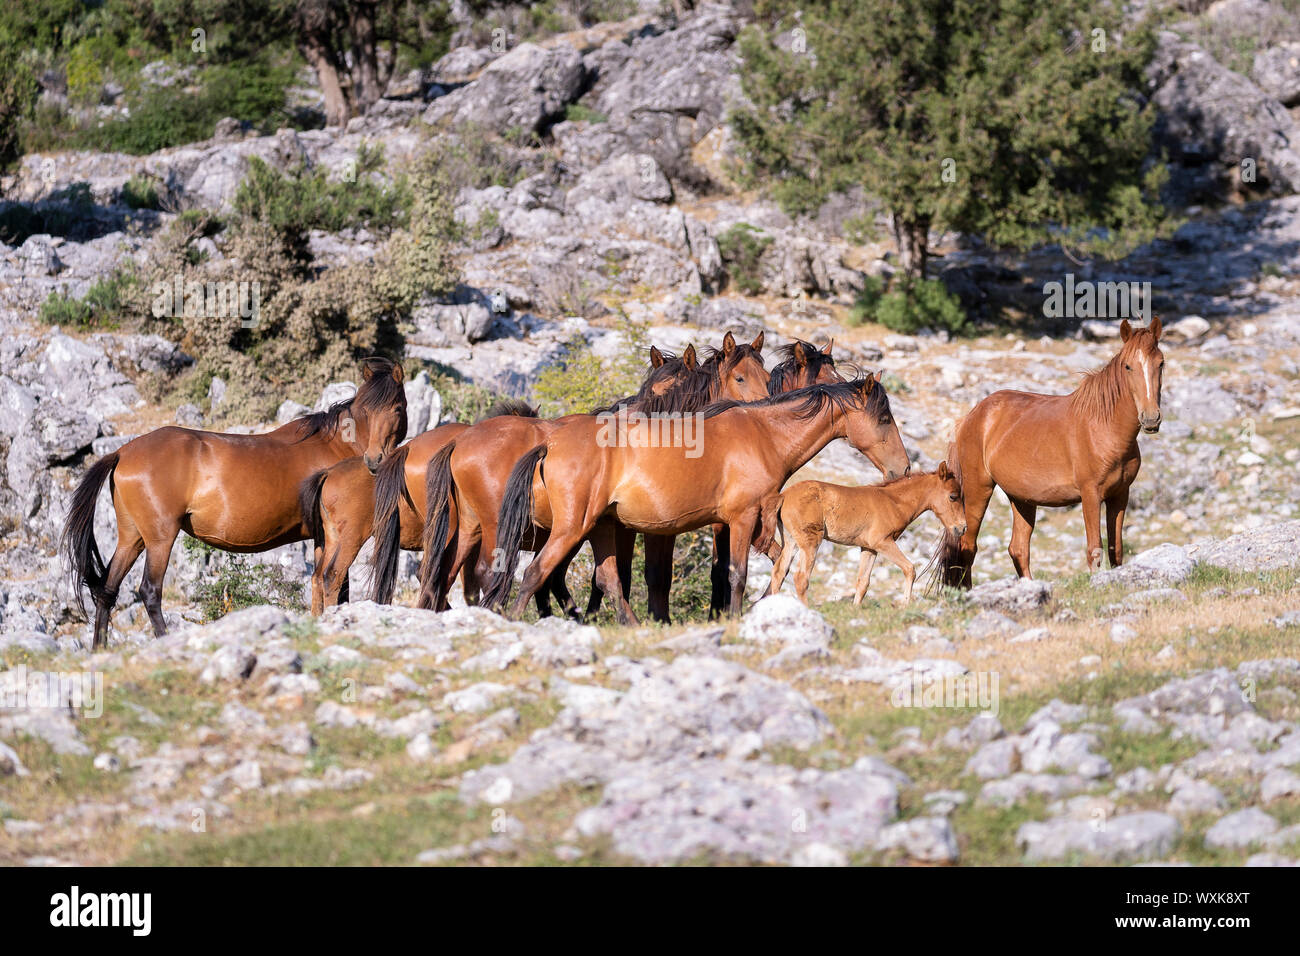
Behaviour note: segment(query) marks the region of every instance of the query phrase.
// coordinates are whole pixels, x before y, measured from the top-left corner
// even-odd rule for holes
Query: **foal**
[[[897,546],[897,538],[920,516],[930,510],[943,522],[946,534],[958,539],[966,530],[960,484],[944,462],[933,472],[899,478],[880,486],[849,487],[817,481],[800,481],[764,504],[764,525],[778,513],[784,548],[775,564],[768,595],[778,594],[797,551],[799,558],[793,573],[798,598],[807,605],[807,588],[818,548],[824,539],[841,544],[857,545],[862,549],[853,603],[860,605],[867,589],[877,554],[882,554],[902,570],[907,581],[903,604],[910,603],[915,575],[914,566]]]

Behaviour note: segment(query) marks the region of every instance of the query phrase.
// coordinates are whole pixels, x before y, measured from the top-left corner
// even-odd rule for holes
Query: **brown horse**
[[[774,502],[764,503],[764,521],[768,519],[769,508],[779,520],[784,548],[775,563],[768,594],[777,594],[797,554],[794,579],[797,596],[806,605],[809,580],[818,548],[824,540],[861,547],[853,604],[861,605],[878,553],[902,569],[907,583],[902,604],[910,603],[915,575],[914,566],[898,547],[897,539],[920,515],[932,510],[944,525],[947,532],[957,538],[966,530],[960,483],[943,462],[935,472],[907,476],[882,485],[851,487],[816,481],[801,481],[787,488]]]
[[[402,367],[379,357],[363,361],[363,382],[353,398],[262,435],[234,435],[166,426],[130,441],[92,466],[74,492],[61,543],[79,605],[84,609],[81,586],[89,587],[97,608],[93,647],[105,645],[109,618],[121,582],[142,552],[146,553],[146,569],[139,591],[157,636],[166,632],[161,603],[163,581],[174,541],[181,530],[213,546],[233,552],[259,552],[308,538],[312,530],[305,525],[299,507],[299,485],[311,474],[345,458],[360,454],[367,469],[376,470],[408,429]],[[111,561],[106,567],[94,537],[94,515],[100,487],[109,479],[118,528],[118,546]]]
[[[316,546],[315,568],[312,579],[312,613],[320,614],[324,607],[347,601],[349,571],[366,540],[373,536],[377,476],[371,475],[359,457],[340,462],[308,478],[301,487],[300,502],[304,520],[313,530],[312,536]],[[418,488],[423,482],[425,464],[443,447],[472,426],[465,423],[446,423],[423,433],[402,446],[381,467],[381,472],[391,468],[402,478],[388,486],[398,493],[384,504],[384,510],[397,509],[400,532],[399,548],[408,551],[421,549],[425,510],[425,496],[405,493],[406,484]],[[536,410],[519,400],[507,399],[494,404],[479,421],[503,415],[536,418]],[[396,572],[396,559],[393,555],[392,572]],[[388,565],[387,554],[381,563]]]
[[[419,606],[438,608],[461,569],[472,567],[466,601],[475,601],[482,584],[498,566],[503,552],[497,546],[497,519],[511,465],[529,450],[544,441],[551,432],[575,420],[596,421],[591,415],[575,415],[551,421],[526,422],[498,420],[477,426],[442,451],[429,465],[426,492],[429,504]],[[680,360],[668,361],[652,373],[635,396],[602,412],[620,408],[650,414],[694,413],[720,398],[747,400],[764,396],[768,380],[761,356],[764,335],[761,331],[750,345],[738,344],[728,331],[719,350],[711,351],[706,362],[696,363],[694,347],[690,345]],[[577,615],[561,579],[571,555],[554,567],[557,573],[549,582],[565,611]],[[630,583],[633,535],[624,535],[618,555],[625,572],[621,580]],[[448,532],[448,512],[456,511],[460,533],[453,537]],[[521,544],[541,548],[541,537]]]
[[[1113,566],[1123,561],[1122,528],[1131,485],[1138,474],[1141,458],[1137,440],[1138,432],[1157,433],[1161,423],[1161,392],[1164,358],[1159,346],[1161,323],[1157,316],[1147,328],[1133,329],[1126,319],[1121,326],[1122,347],[1107,365],[1089,374],[1072,394],[1056,396],[1002,389],[986,397],[959,423],[947,455],[963,486],[967,529],[960,539],[946,540],[939,569],[947,585],[970,587],[979,530],[995,485],[1004,489],[1012,504],[1013,531],[1009,551],[1018,576],[1030,577],[1030,542],[1038,506],[1061,507],[1082,503],[1089,572],[1101,565],[1100,508],[1106,505],[1109,557]]]
[[[546,441],[523,456],[512,470],[498,522],[506,559],[484,596],[484,605],[496,608],[509,594],[524,533],[534,524],[551,530],[548,540],[526,572],[510,613],[516,617],[553,569],[588,535],[592,542],[602,591],[619,599],[619,622],[633,625],[637,620],[619,582],[613,521],[641,533],[676,534],[714,523],[726,523],[730,533],[731,614],[740,613],[749,554],[764,499],[776,494],[788,477],[833,439],[844,436],[892,479],[911,468],[885,393],[875,376],[854,381],[812,386],[753,403],[720,402],[704,412],[702,443],[657,442],[641,433],[624,442],[603,441],[597,419],[577,420],[553,431]]]
[[[771,372],[768,388],[770,397],[815,384],[829,384],[844,379],[835,366],[832,338],[823,350],[809,342],[798,340],[777,350],[781,359]],[[714,525],[713,530],[713,560],[711,574],[710,618],[717,618],[729,605],[731,599],[727,557],[730,547],[726,525]],[[666,589],[663,599],[664,616],[660,620],[668,624]]]

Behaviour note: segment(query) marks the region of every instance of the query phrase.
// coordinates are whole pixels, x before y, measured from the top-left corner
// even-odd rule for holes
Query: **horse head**
[[[1124,345],[1118,358],[1123,364],[1123,378],[1134,398],[1139,424],[1143,432],[1150,434],[1158,432],[1162,421],[1161,402],[1162,379],[1165,362],[1159,343],[1162,327],[1159,316],[1153,318],[1149,327],[1134,329],[1126,319],[1121,323],[1120,334]]]
[[[851,400],[846,403],[845,438],[878,467],[888,481],[910,474],[910,461],[892,413],[885,389],[880,383],[880,372],[855,381],[842,383],[852,390]]]
[[[405,390],[403,386],[404,374],[401,365],[379,357],[371,357],[362,362],[363,381],[351,403],[352,418],[357,423],[356,442],[364,448],[362,455],[366,467],[372,475],[376,473],[381,463],[405,438],[408,426]]]
[[[704,365],[714,373],[714,383],[711,396],[712,400],[731,400],[743,402],[752,402],[767,397],[769,378],[761,353],[765,334],[761,330],[751,344],[738,344],[730,331],[725,334],[721,349],[707,349]]]

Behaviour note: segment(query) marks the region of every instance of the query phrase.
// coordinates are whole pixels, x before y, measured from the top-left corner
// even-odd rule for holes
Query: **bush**
[[[246,555],[222,552],[198,539],[186,536],[182,546],[189,552],[204,555],[207,573],[201,575],[195,589],[194,599],[208,622],[237,610],[260,605],[271,605],[292,610],[305,610],[302,582],[280,566],[256,563]]]
[[[161,209],[161,202],[158,190],[158,182],[150,177],[136,173],[123,186],[121,190],[121,199],[125,204],[134,209],[144,209],[157,210]]]
[[[893,331],[910,334],[926,328],[959,333],[966,327],[966,316],[959,298],[949,292],[941,280],[916,280],[886,294],[880,298],[875,310],[875,320]]]
[[[251,159],[248,173],[238,187],[233,205],[237,215],[256,220],[287,236],[302,234],[314,229],[334,232],[363,225],[381,231],[389,231],[405,220],[412,202],[410,187],[406,177],[400,177],[390,186],[368,174],[383,166],[382,150],[362,148],[358,157],[355,182],[335,182],[327,180],[324,169],[308,171],[299,168],[286,175],[257,157]]]
[[[719,236],[717,242],[722,259],[726,265],[729,278],[740,291],[748,295],[755,295],[762,290],[760,263],[763,254],[772,239],[761,234],[760,230],[746,223],[737,223]]]
[[[53,291],[41,306],[37,316],[43,324],[67,326],[78,328],[115,328],[137,282],[132,274],[119,271],[94,283],[89,289],[84,299],[79,300],[62,291]]]
[[[648,349],[646,327],[625,319],[621,325],[626,347],[620,358],[608,366],[594,354],[586,340],[579,337],[567,342],[567,353],[559,363],[544,368],[534,385],[534,393],[542,416],[551,417],[589,412],[609,405],[636,392],[645,374],[645,359]]]

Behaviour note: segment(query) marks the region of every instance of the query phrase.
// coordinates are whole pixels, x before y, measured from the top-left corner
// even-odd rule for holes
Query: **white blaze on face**
[[[1148,408],[1158,410],[1159,402],[1155,392],[1155,376],[1152,371],[1151,356],[1145,351],[1138,354],[1137,359],[1142,373]]]

